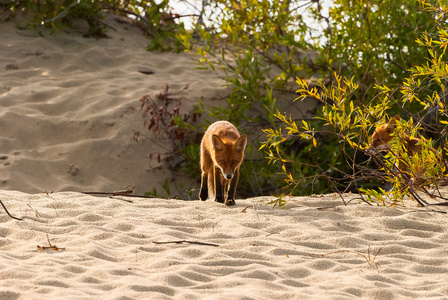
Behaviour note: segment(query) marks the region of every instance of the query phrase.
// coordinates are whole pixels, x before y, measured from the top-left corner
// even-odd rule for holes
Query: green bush
[[[322,58],[330,68],[328,76],[335,71],[339,74],[352,78],[360,86],[355,95],[361,106],[376,95],[374,85],[386,85],[392,89],[400,85],[403,79],[409,75],[409,69],[415,65],[423,64],[427,53],[425,47],[414,43],[422,33],[430,31],[434,25],[432,14],[423,8],[419,0],[386,0],[378,2],[373,2],[369,0],[354,1],[348,0],[335,0],[330,10],[331,20],[324,34],[327,42],[321,50]],[[315,16],[319,19],[319,14],[315,11]]]
[[[26,13],[29,18],[27,26],[31,28],[52,28],[52,34],[71,27],[74,20],[83,20],[87,22],[89,29],[85,36],[100,38],[106,36],[107,25],[103,21],[106,12],[110,12],[133,18],[146,32],[151,38],[151,42],[148,46],[148,50],[176,51],[179,52],[184,50],[184,46],[177,37],[181,33],[185,35],[185,30],[182,22],[177,22],[180,16],[172,13],[168,0],[163,0],[158,4],[153,0],[145,1],[87,0],[41,0],[37,1],[29,0],[14,0],[8,3],[9,17],[14,17],[20,13]]]
[[[287,170],[296,164],[304,164],[304,161],[297,161],[286,155],[282,146],[292,139],[310,140],[314,147],[318,148],[317,152],[322,152],[324,147],[328,147],[328,143],[322,143],[318,140],[319,135],[332,135],[337,141],[338,147],[332,147],[331,151],[342,153],[345,163],[341,169],[332,164],[322,167],[321,163],[315,161],[316,175],[313,180],[326,179],[335,191],[344,191],[353,186],[357,192],[362,191],[366,196],[365,201],[389,205],[401,203],[405,196],[410,196],[421,205],[428,205],[418,192],[429,193],[426,187],[430,184],[437,188],[444,179],[446,168],[442,154],[447,151],[445,131],[448,117],[444,98],[446,81],[448,74],[446,55],[448,36],[446,29],[446,17],[444,13],[448,7],[430,5],[422,0],[419,12],[436,16],[432,21],[432,30],[425,33],[415,42],[415,47],[423,47],[425,51],[424,63],[410,68],[406,71],[407,75],[399,86],[391,88],[387,85],[375,85],[375,97],[361,104],[357,96],[360,87],[355,81],[356,77],[346,78],[337,73],[333,76],[335,80],[331,86],[327,87],[322,83],[315,87],[310,86],[307,80],[298,79],[299,88],[297,92],[300,96],[295,100],[318,99],[324,106],[313,122],[297,122],[278,112],[276,116],[282,123],[287,131],[284,135],[281,129],[265,129],[268,141],[261,147],[266,148],[270,161],[281,162],[287,184],[296,189],[305,178]],[[387,122],[387,114],[401,108],[409,118],[397,122],[390,150],[384,157],[369,146],[369,137],[378,125]],[[419,135],[425,124],[411,108],[416,107],[416,112],[433,108],[437,123],[430,125],[440,138],[436,142]],[[418,155],[409,156],[406,150],[407,145],[405,135],[413,137],[418,135],[421,140],[422,152]],[[370,186],[373,178],[388,182],[394,187],[390,191]],[[342,176],[334,178],[327,166],[337,167]],[[397,168],[400,163],[408,165],[406,172]],[[376,170],[368,161],[373,161],[380,167]],[[364,162],[357,159],[360,155],[366,158]],[[436,144],[441,146],[434,148]]]
[[[302,62],[298,61],[299,54],[303,51],[313,47],[305,39],[308,30],[295,6],[299,5],[289,1],[247,0],[238,1],[228,0],[218,0],[209,4],[210,15],[207,16],[207,25],[199,23],[195,31],[196,41],[190,43],[190,47],[195,50],[200,57],[199,61],[203,67],[215,72],[224,78],[234,90],[227,100],[227,107],[212,108],[211,115],[219,119],[226,119],[238,126],[242,120],[259,122],[264,121],[273,122],[272,116],[276,100],[272,95],[272,88],[285,88],[287,81],[301,73],[308,74],[310,69],[306,60]]]

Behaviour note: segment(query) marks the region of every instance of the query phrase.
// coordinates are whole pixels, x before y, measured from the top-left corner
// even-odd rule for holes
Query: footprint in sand
[[[72,175],[72,176],[76,176],[78,174],[79,168],[75,165],[73,164],[69,166],[69,170],[66,172],[68,173]]]

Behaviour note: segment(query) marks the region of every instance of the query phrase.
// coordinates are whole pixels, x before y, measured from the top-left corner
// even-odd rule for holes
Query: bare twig
[[[442,202],[438,203],[435,203],[427,204],[427,206],[448,206],[448,202]]]
[[[256,206],[253,204],[249,205],[248,205],[240,212],[245,213],[246,213],[247,208],[252,207],[253,207],[254,210],[258,221],[259,221],[259,218],[258,213],[256,209]]]
[[[9,212],[6,207],[0,199],[0,203],[5,211],[8,215],[10,217],[17,220],[23,220],[23,219],[16,217],[12,216]]]
[[[351,250],[338,250],[323,254],[312,253],[308,253],[308,255],[309,255],[313,258],[316,256],[325,257],[329,255],[343,253],[353,253],[363,257],[365,259],[369,266],[372,266],[376,268],[379,273],[378,264],[375,260],[382,248],[379,248],[374,254],[372,258],[371,254],[370,245],[368,248],[367,255],[357,251]]]
[[[133,190],[121,190],[123,191],[107,192],[81,192],[81,193],[89,195],[102,195],[121,196],[131,197],[142,198],[157,198],[153,196],[137,195],[132,194],[133,192]],[[131,203],[133,202],[132,200],[122,199],[120,200],[126,201]]]
[[[152,241],[153,243],[158,244],[180,244],[184,243],[200,245],[211,246],[215,247],[219,247],[219,245],[210,243],[199,242],[195,241],[181,240],[177,241],[170,241],[162,242]]]
[[[80,2],[76,1],[70,5],[63,11],[59,14],[53,18],[42,21],[45,23],[50,23],[56,21],[58,19],[64,18],[71,9],[79,3]]]
[[[48,234],[46,234],[47,239],[49,246],[41,246],[37,245],[37,248],[43,252],[45,252],[45,250],[63,251],[66,249],[64,248],[60,248],[55,245],[51,244]]]
[[[248,208],[252,205],[248,205],[240,212],[242,213],[246,213],[247,208]]]
[[[142,15],[130,10],[128,10],[114,6],[107,4],[103,4],[106,8],[117,11],[127,14],[132,15],[143,21],[149,26],[150,24],[149,20],[146,17],[142,16]]]

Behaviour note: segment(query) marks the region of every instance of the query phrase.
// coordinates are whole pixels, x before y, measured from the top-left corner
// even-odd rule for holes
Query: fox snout
[[[233,172],[229,173],[227,173],[224,169],[220,168],[222,174],[224,178],[224,179],[231,180],[233,178],[234,174]]]

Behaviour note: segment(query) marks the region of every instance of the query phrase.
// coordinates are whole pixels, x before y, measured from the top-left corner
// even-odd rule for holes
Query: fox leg
[[[220,203],[224,203],[224,189],[222,183],[221,176],[222,178],[221,171],[219,168],[215,167],[214,169],[214,173],[215,191],[215,201],[219,202]]]
[[[201,177],[201,185],[199,197],[202,201],[205,201],[208,197],[208,174],[204,172],[203,173]]]
[[[228,206],[235,205],[235,200],[236,188],[238,183],[239,175],[239,169],[240,168],[236,169],[233,178],[231,179],[230,186],[228,192],[226,202],[225,200],[225,205]]]
[[[213,163],[209,153],[204,150],[204,146],[201,142],[200,158],[201,178],[201,186],[199,194],[199,198],[203,201],[207,200],[209,197],[212,198],[214,197],[214,190],[213,183],[214,185],[213,172],[213,167]]]

